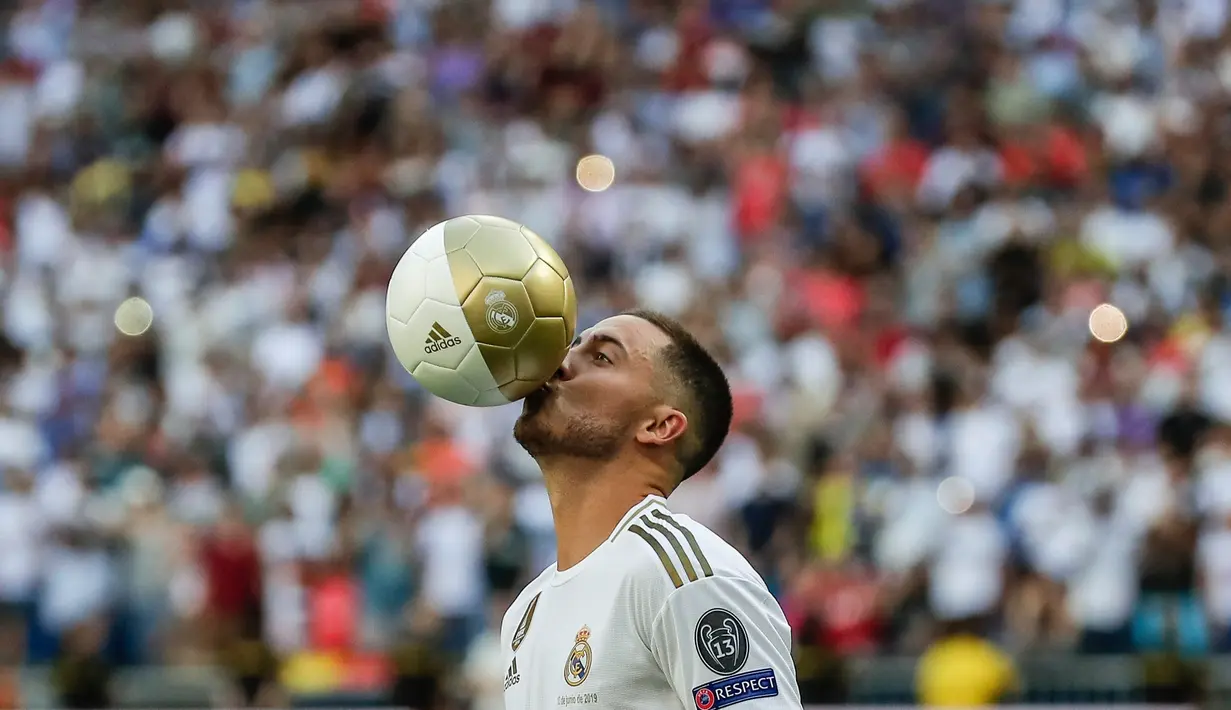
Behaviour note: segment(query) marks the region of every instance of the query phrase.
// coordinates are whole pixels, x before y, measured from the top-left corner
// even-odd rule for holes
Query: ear
[[[686,416],[680,410],[663,405],[655,408],[651,418],[645,420],[642,427],[636,432],[636,440],[641,444],[663,446],[679,440],[686,432],[689,424]]]

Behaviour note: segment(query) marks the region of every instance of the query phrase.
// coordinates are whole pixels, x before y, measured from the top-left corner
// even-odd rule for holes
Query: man
[[[664,498],[682,481],[706,465],[722,443],[730,425],[732,406],[729,386],[719,366],[685,329],[672,319],[641,310],[606,319],[577,339],[554,379],[527,399],[513,434],[540,465],[551,502],[558,542],[558,561],[527,586],[506,613],[501,629],[501,648],[505,656],[504,707],[517,710],[578,705],[609,709],[684,708],[716,710],[747,702],[747,710],[801,708],[792,659],[790,630],[781,610],[759,576],[739,553],[708,529],[667,509]]]

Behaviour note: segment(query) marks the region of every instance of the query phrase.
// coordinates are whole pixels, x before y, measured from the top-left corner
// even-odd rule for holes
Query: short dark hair
[[[676,455],[685,480],[706,466],[721,447],[731,426],[733,407],[730,385],[722,368],[715,359],[682,324],[673,318],[654,311],[635,309],[623,313],[649,322],[669,337],[669,343],[660,350],[658,358],[671,385],[686,401],[680,404],[691,425]]]

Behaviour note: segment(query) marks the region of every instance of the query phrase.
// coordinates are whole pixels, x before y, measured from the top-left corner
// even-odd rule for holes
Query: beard
[[[549,398],[555,396],[540,390],[526,399],[522,414],[514,425],[513,434],[519,445],[533,457],[564,456],[595,460],[609,460],[615,456],[624,442],[627,428],[622,421],[611,418],[601,418],[589,413],[566,416],[556,408],[549,408]]]

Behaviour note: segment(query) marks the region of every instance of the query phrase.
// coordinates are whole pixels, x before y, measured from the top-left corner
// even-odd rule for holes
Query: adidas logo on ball
[[[455,336],[453,336],[437,322],[434,322],[432,328],[429,332],[428,336],[425,340],[424,353],[433,353],[462,344],[462,340]]]

